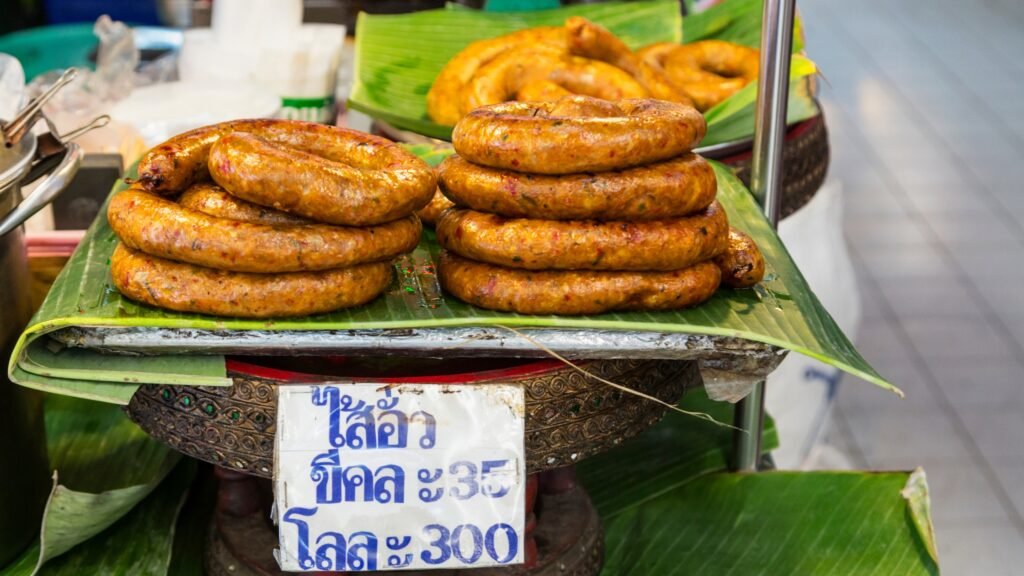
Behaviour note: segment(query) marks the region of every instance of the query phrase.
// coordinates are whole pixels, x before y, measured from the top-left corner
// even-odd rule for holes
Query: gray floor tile
[[[1024,279],[1024,251],[1011,249],[1005,250],[997,248],[982,246],[960,245],[952,245],[947,247],[950,254],[960,269],[966,272],[974,284],[987,283],[996,283],[1014,285],[1019,285]]]
[[[912,245],[926,245],[933,241],[926,229],[903,214],[875,215],[865,215],[851,214],[846,220],[844,228],[848,241],[858,246],[867,248]]]
[[[1007,224],[1002,218],[994,214],[979,215],[971,214],[944,214],[927,216],[928,225],[946,246],[983,246],[1001,250],[1018,250],[1024,248],[1024,237],[1016,225]]]
[[[964,286],[957,278],[945,274],[937,277],[909,278],[886,282],[880,285],[880,290],[898,317],[903,319],[918,318],[965,318],[982,319],[985,313],[974,299],[975,295]]]
[[[839,389],[837,402],[842,405],[845,414],[859,414],[892,409],[915,409],[936,411],[940,409],[925,374],[906,358],[889,359],[872,361],[872,366],[884,377],[903,391],[906,396],[902,399],[887,391],[852,378],[844,379]]]
[[[1009,495],[1018,514],[1024,515],[1024,478],[1024,464],[1007,464],[1002,461],[996,461],[992,464],[1001,482]]]
[[[1002,279],[996,270],[990,270],[991,275],[973,274],[970,280],[981,294],[983,300],[997,314],[1004,317],[1004,322],[1013,330],[1019,316],[1024,314],[1024,296],[1021,291],[1020,279],[1008,272]],[[1019,329],[1017,333],[1020,342],[1020,334]]]
[[[869,362],[877,362],[885,360],[896,360],[903,361],[908,358],[912,350],[909,343],[895,330],[894,325],[886,321],[878,322],[862,323],[856,339],[857,348]]]
[[[1024,563],[1024,540],[1010,521],[980,520],[967,520],[963,521],[949,521],[936,524],[938,550],[943,576],[1011,576],[1020,574],[1020,570]]]
[[[859,292],[861,308],[861,319],[862,325],[882,320],[882,321],[889,321],[892,317],[881,291],[874,287],[874,284],[868,284],[863,281],[859,283]],[[863,271],[858,274],[858,278],[865,278],[867,272]]]
[[[972,465],[951,465],[947,463],[934,463],[924,462],[922,465],[925,470],[932,500],[933,519],[940,524],[950,521],[971,520],[1007,520],[1009,516],[993,487],[984,473]]]
[[[1007,405],[1024,405],[1024,370],[1016,358],[999,361],[983,360],[974,362],[959,360],[935,360],[929,365],[928,369],[943,392],[956,409],[976,407],[989,408],[996,408]]]
[[[914,347],[924,359],[931,361],[949,359],[973,359],[977,360],[1012,359],[1016,351],[1015,347],[1004,339],[996,328],[990,325],[984,320],[929,317],[931,318],[913,318],[902,321],[902,325],[909,337]]]
[[[852,435],[870,467],[882,469],[912,469],[924,462],[943,462],[955,465],[965,465],[970,462],[970,452],[958,435],[953,425],[934,409],[918,409],[893,406],[866,412],[844,413],[849,424]]]
[[[996,309],[1002,312],[1000,320],[1008,329],[1014,337],[1021,349],[1024,349],[1024,303],[1019,296],[1012,302],[1007,302]],[[1023,380],[1024,378],[1024,369],[1020,373]]]
[[[857,254],[873,277],[882,281],[915,277],[934,277],[948,274],[950,270],[949,264],[940,250],[928,245],[906,245],[904,246],[878,247],[854,247]]]
[[[1024,438],[1024,408],[1019,404],[1006,404],[996,408],[957,407],[957,410],[970,434],[984,456],[992,462],[997,462],[1007,457],[1020,455],[1024,450],[1021,443]]]
[[[904,184],[902,189],[909,199],[911,205],[918,212],[926,215],[935,214],[940,215],[944,214],[959,217],[966,215],[975,218],[992,215],[995,203],[992,199],[973,192],[978,186],[966,183],[944,182],[939,184]]]

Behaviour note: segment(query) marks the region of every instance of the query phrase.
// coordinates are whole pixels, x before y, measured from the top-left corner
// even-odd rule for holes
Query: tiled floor
[[[908,393],[902,402],[859,382],[848,381],[840,388],[831,435],[859,467],[905,469],[923,464],[928,472],[943,572],[952,575],[1024,574],[1024,295],[1024,58],[1024,4],[1018,0],[860,0],[803,0],[798,3],[807,24],[808,50],[828,79],[821,89],[833,144],[832,175],[843,182],[846,231],[860,279],[864,316],[858,343],[869,360]]]

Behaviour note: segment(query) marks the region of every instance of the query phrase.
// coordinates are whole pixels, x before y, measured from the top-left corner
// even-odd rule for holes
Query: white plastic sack
[[[849,338],[854,340],[860,321],[861,310],[856,278],[843,232],[842,217],[842,188],[839,180],[829,179],[806,206],[780,223],[779,234],[813,291]],[[798,354],[790,354],[777,370],[768,377],[766,388],[766,409],[775,419],[781,447],[772,454],[779,469],[802,468],[822,436],[828,422],[829,412],[840,377],[840,371],[820,362]]]
[[[14,117],[21,108],[23,103],[25,87],[25,77],[23,68],[19,61],[11,55],[0,53],[0,119],[8,121]]]

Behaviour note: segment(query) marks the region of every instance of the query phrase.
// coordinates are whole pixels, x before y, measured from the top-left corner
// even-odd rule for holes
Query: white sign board
[[[498,385],[432,384],[387,385],[377,384],[289,385],[279,387],[275,469],[275,508],[280,537],[276,558],[283,571],[352,571],[482,567],[522,563],[526,482],[524,450],[525,408],[522,387]]]

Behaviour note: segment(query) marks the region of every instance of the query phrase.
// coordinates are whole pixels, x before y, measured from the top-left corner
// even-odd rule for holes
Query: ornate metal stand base
[[[330,380],[328,376],[313,376],[249,366],[244,369],[237,364],[230,374],[236,383],[231,387],[143,386],[135,394],[127,409],[129,417],[151,436],[192,457],[227,468],[266,478],[271,476],[276,418],[276,386]],[[445,381],[485,384],[491,382],[522,385],[526,393],[526,465],[529,473],[566,466],[614,447],[659,422],[666,408],[642,398],[621,392],[558,362],[519,363],[511,367],[456,375],[444,375]],[[696,363],[655,360],[608,360],[580,363],[589,373],[674,404],[685,390],[701,386],[701,377]],[[425,370],[426,361],[419,361],[420,371]],[[402,380],[397,376],[389,379],[390,383]]]
[[[556,476],[546,483],[547,491],[539,497],[536,525],[532,530],[538,552],[536,564],[531,568],[520,566],[466,570],[440,570],[401,572],[410,576],[593,576],[599,573],[603,562],[603,534],[598,515],[584,491],[571,481]],[[261,484],[244,480],[240,483],[249,489],[220,490],[218,508],[212,520],[204,561],[207,576],[283,576],[270,552],[278,546],[276,532],[269,522],[265,507],[257,504],[261,501]],[[245,477],[239,473],[227,472],[228,476]],[[222,482],[232,482],[221,473]],[[380,576],[394,573],[372,572]]]

